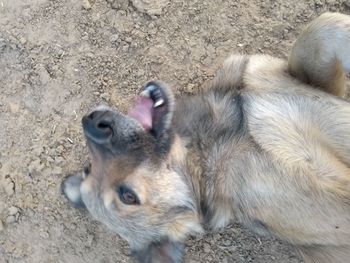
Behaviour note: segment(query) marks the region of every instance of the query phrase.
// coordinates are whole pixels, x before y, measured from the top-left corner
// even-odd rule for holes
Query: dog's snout
[[[112,112],[108,111],[109,110],[101,111],[97,110],[92,112],[88,115],[84,117],[82,121],[84,130],[85,133],[88,138],[93,140],[96,143],[102,143],[109,139],[113,134],[113,123]]]

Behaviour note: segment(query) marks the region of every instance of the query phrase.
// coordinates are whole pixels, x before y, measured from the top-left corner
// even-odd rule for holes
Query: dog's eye
[[[133,190],[132,190],[128,187],[124,185],[122,185],[117,188],[117,191],[119,195],[120,200],[125,204],[128,205],[139,205],[140,203],[139,199],[136,194],[135,194]]]

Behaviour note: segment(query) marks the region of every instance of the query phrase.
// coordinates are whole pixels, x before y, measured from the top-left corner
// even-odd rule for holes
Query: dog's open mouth
[[[153,126],[153,121],[157,110],[165,106],[166,106],[165,99],[165,95],[159,86],[153,83],[149,83],[144,90],[136,100],[135,105],[129,110],[128,115],[139,122],[145,130],[152,130]]]

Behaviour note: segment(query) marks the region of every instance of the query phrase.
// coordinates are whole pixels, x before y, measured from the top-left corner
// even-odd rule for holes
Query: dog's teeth
[[[150,85],[145,88],[145,89],[141,94],[141,95],[146,94],[147,97],[151,98],[154,102],[154,103],[153,107],[156,108],[162,106],[165,102],[162,96],[160,89],[155,85]]]
[[[140,93],[140,96],[147,97],[149,98],[150,96],[150,90],[146,89],[144,90]]]
[[[161,98],[159,99],[155,102],[153,107],[156,108],[164,104],[164,100]]]

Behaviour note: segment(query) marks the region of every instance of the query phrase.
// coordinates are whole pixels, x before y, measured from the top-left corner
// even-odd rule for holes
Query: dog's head
[[[92,164],[90,173],[82,183],[80,189],[83,202],[92,215],[128,241],[132,249],[137,252],[137,257],[148,258],[153,262],[173,262],[175,257],[180,257],[181,243],[187,235],[194,231],[201,231],[195,203],[189,184],[184,176],[177,172],[171,161],[170,153],[176,145],[176,140],[171,129],[171,125],[174,103],[174,97],[170,90],[163,84],[159,82],[151,82],[146,85],[144,90],[137,99],[134,107],[125,115],[102,106],[82,118],[83,127],[90,151]]]

